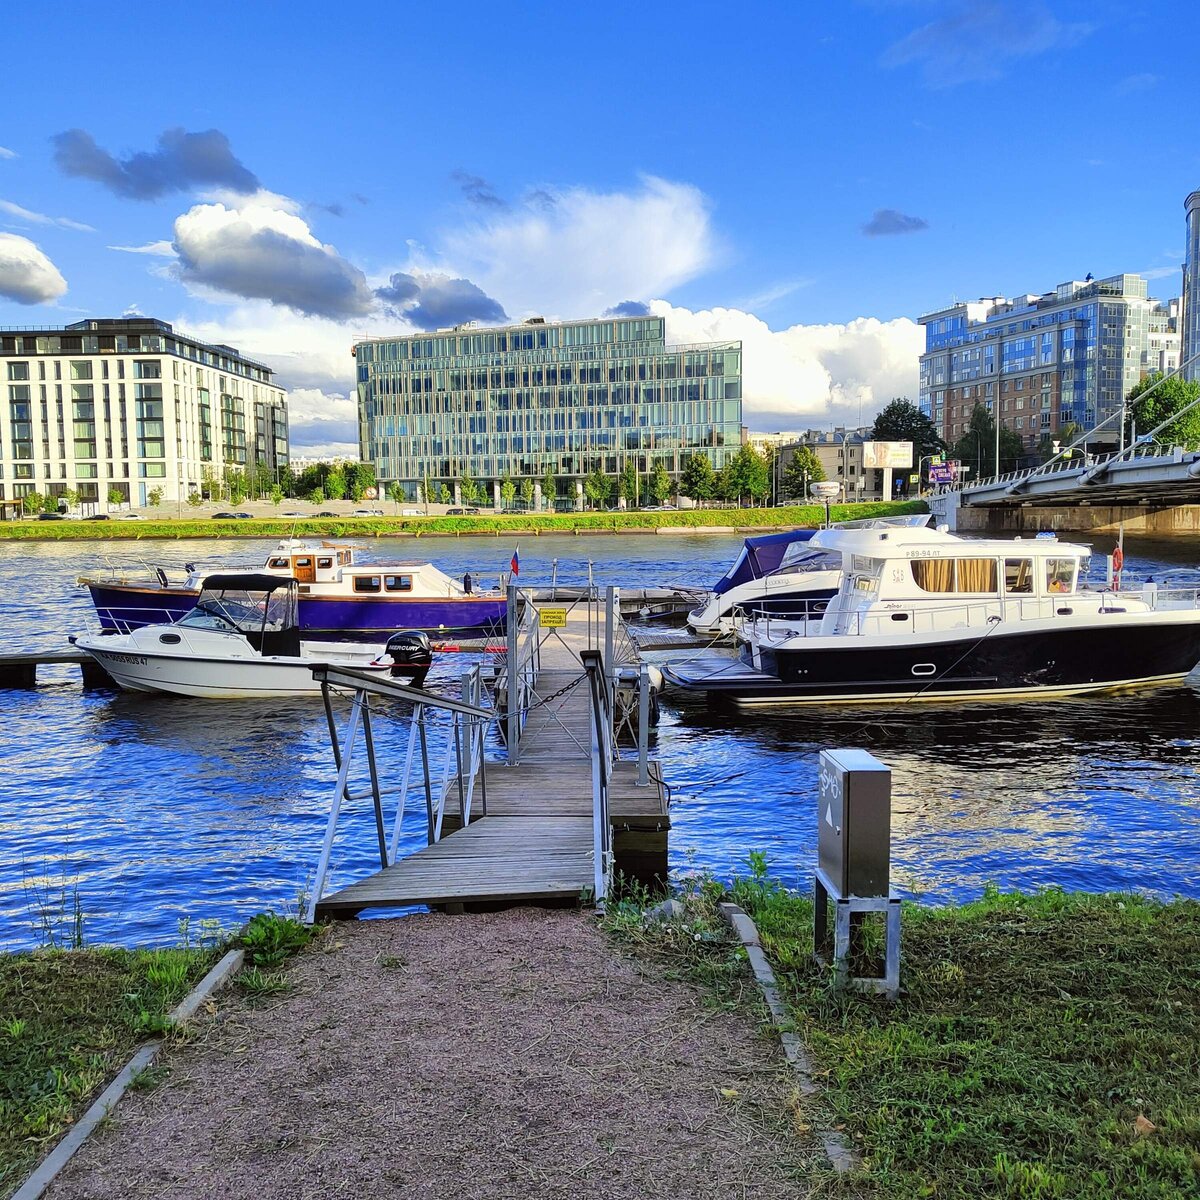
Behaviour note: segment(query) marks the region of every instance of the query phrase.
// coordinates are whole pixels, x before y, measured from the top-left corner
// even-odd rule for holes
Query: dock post
[[[638,771],[637,786],[647,786],[649,781],[648,770],[648,748],[650,711],[649,665],[642,661],[638,669]]]
[[[614,686],[616,666],[615,661],[615,630],[616,622],[619,617],[619,588],[610,584],[606,590],[605,631],[603,674],[608,709],[611,714],[614,708]]]
[[[519,674],[518,657],[519,641],[517,623],[517,589],[510,579],[507,595],[507,641],[506,702],[507,736],[506,754],[509,765],[516,765],[519,759],[520,719],[518,709],[521,702],[520,689],[517,679]]]

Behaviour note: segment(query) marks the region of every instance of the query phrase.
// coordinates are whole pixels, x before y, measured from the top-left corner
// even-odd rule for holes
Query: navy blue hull
[[[302,636],[318,639],[352,636],[368,641],[402,629],[418,629],[433,633],[490,633],[504,629],[507,603],[503,597],[422,598],[365,596],[346,599],[299,597],[299,626]],[[184,588],[159,588],[88,584],[103,629],[126,631],[146,625],[174,621],[194,608],[199,592]]]

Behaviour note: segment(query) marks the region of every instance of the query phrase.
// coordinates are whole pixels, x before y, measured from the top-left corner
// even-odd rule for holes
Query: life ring
[[[1123,567],[1123,552],[1119,543],[1114,549],[1112,556],[1112,562],[1114,573],[1119,573]]]

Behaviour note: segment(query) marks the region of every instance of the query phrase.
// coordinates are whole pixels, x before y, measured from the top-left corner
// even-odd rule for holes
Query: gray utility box
[[[865,751],[856,749],[822,750],[819,762],[818,867],[842,897],[888,897],[890,869],[890,769]]]

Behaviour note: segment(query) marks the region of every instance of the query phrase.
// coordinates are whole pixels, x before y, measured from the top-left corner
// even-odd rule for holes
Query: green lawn
[[[601,533],[630,529],[732,527],[737,529],[815,527],[824,522],[824,506],[805,505],[771,508],[717,509],[641,512],[488,515],[455,517],[296,518],[256,518],[234,521],[197,517],[150,519],[139,521],[24,520],[0,522],[0,539],[58,540],[171,539],[247,537],[372,537],[402,534],[426,535],[485,534],[508,536],[521,534],[586,532]],[[912,502],[836,505],[831,509],[834,521],[928,511],[924,502]]]
[[[1186,1200],[1200,1195],[1200,902],[1160,903],[1129,895],[1084,895],[1051,890],[1031,896],[990,892],[978,902],[947,908],[904,908],[902,996],[897,1003],[830,989],[828,973],[811,959],[811,902],[771,884],[759,866],[758,877],[733,885],[733,895],[755,918],[801,1033],[819,1063],[825,1122],[843,1124],[864,1157],[865,1168],[849,1185],[886,1200],[1003,1197],[1025,1200]],[[639,934],[635,938],[656,953],[674,954],[711,981],[731,968],[728,950],[668,933]],[[719,930],[713,904],[723,889],[709,881],[689,901],[697,932]],[[617,917],[616,932],[634,927]]]

